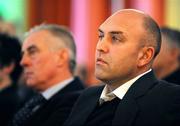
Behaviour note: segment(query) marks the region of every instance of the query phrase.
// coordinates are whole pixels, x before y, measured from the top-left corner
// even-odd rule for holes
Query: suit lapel
[[[82,81],[77,77],[75,77],[75,79],[69,84],[61,90],[60,89],[61,94],[62,94],[70,93],[76,91],[83,90],[85,87]]]
[[[139,109],[137,104],[137,100],[138,98],[143,96],[146,93],[156,84],[157,80],[155,76],[154,75],[153,70],[137,80],[130,88],[124,97],[119,104],[113,120],[112,125],[114,125],[131,126],[138,113]]]
[[[135,118],[137,113],[138,113],[138,107],[135,100],[136,99],[130,98],[126,99],[125,99],[120,102],[118,106],[117,110],[115,114],[115,116],[112,123],[112,126],[118,126],[116,125],[125,126],[131,126],[132,123]]]
[[[70,113],[69,120],[67,120],[65,124],[71,125],[75,124],[81,126],[79,125],[83,125],[86,121],[88,117],[92,112],[97,105],[97,103],[98,103],[101,92],[104,86],[100,87],[93,87],[94,89],[90,91],[86,90],[85,89],[85,93],[81,95],[74,107],[71,114]],[[88,101],[83,101],[86,99]],[[78,119],[81,118],[81,120]],[[68,123],[70,122],[71,124]],[[89,97],[90,96],[92,97]],[[79,103],[81,104],[78,104]],[[79,117],[80,116],[82,117]]]
[[[49,106],[53,106],[52,105],[57,103],[58,102],[57,99],[61,99],[63,98],[68,94],[75,92],[75,91],[79,91],[84,89],[83,84],[79,79],[79,78],[76,77],[73,81],[64,88],[61,90],[60,90],[55,94],[47,101],[46,102],[40,109],[42,109],[43,112],[47,113],[49,112],[46,112],[50,110],[45,108],[48,108]]]
[[[43,120],[41,119],[47,118],[48,114],[47,116],[47,113],[51,114],[51,113],[56,111],[57,107],[56,106],[59,101],[56,100],[59,99],[57,100],[62,99],[64,99],[68,93],[69,94],[70,94],[76,91],[79,91],[84,89],[83,83],[81,82],[79,78],[75,77],[75,79],[69,84],[64,88],[63,89],[59,91],[48,100],[41,106],[39,107],[41,108],[35,109],[36,111],[36,116],[33,117],[33,120],[35,120],[34,123],[40,122]],[[53,106],[55,107],[52,107]]]

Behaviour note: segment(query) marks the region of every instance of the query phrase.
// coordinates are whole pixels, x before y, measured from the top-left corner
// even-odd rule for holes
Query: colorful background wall
[[[19,35],[21,37],[25,31],[29,30],[33,26],[43,23],[54,23],[68,26],[72,31],[75,37],[78,52],[77,59],[79,66],[84,66],[87,71],[87,77],[86,79],[87,83],[92,85],[98,83],[94,76],[94,59],[95,49],[97,41],[97,31],[99,24],[103,22],[109,15],[117,10],[124,8],[131,8],[138,9],[144,11],[153,17],[157,22],[161,26],[167,26],[178,29],[180,30],[180,15],[178,12],[178,8],[180,5],[180,0],[0,0],[0,16],[1,16],[0,20],[12,23],[15,26],[16,32],[15,34]]]

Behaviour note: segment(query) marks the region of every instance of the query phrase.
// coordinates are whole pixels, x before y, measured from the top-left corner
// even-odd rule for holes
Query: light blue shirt
[[[59,91],[61,90],[69,84],[74,80],[74,77],[70,78],[59,83],[49,88],[43,92],[42,93],[43,97],[47,100],[48,100]]]

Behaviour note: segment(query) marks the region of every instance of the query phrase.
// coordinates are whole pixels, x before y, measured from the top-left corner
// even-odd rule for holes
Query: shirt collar
[[[71,82],[75,79],[72,77],[68,79],[63,81],[64,82],[60,82],[49,88],[43,92],[42,93],[43,97],[47,100],[48,100],[55,94],[59,91],[63,89],[63,88],[69,84],[71,83],[69,82]]]
[[[146,74],[150,72],[152,69],[149,70],[139,75],[125,83],[120,86],[113,91],[111,92],[110,93],[107,85],[106,85],[103,90],[101,94],[100,99],[104,99],[107,95],[108,94],[112,93],[117,97],[120,99],[123,99],[124,96],[132,84],[141,77]]]

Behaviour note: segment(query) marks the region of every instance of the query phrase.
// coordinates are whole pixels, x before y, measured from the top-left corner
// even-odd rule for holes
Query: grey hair
[[[72,34],[68,28],[64,26],[53,24],[43,24],[39,25],[33,28],[28,32],[25,35],[25,37],[29,36],[32,33],[42,30],[46,30],[50,32],[50,33],[56,37],[60,38],[61,39],[63,43],[59,43],[59,45],[64,46],[69,50],[70,59],[69,62],[69,68],[72,74],[74,73],[76,66],[76,48],[75,41]]]

